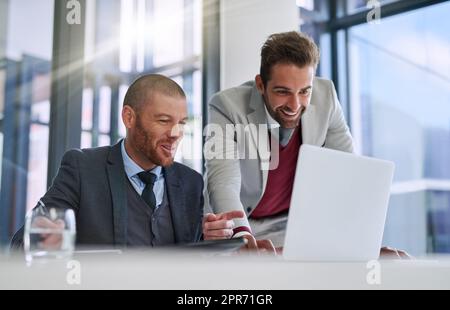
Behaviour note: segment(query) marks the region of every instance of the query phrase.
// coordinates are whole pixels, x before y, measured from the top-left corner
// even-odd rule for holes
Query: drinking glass
[[[74,213],[72,209],[51,208],[47,208],[43,202],[39,201],[39,205],[29,212],[26,217],[24,235],[24,248],[26,261],[30,263],[37,260],[45,261],[49,259],[69,259],[73,254],[75,246],[76,226]]]

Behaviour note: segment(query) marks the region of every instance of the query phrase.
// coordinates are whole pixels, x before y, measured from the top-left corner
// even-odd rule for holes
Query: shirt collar
[[[125,139],[123,139],[121,144],[121,148],[122,156],[124,164],[125,171],[129,179],[130,178],[135,176],[139,173],[145,171],[137,164],[131,158],[127,153],[125,147]],[[162,168],[161,166],[157,166],[150,171],[157,176],[157,179],[159,179],[162,173]]]
[[[270,129],[280,128],[280,124],[274,119],[273,118],[270,114],[265,103],[264,104],[264,108],[266,113],[267,119],[267,124]]]

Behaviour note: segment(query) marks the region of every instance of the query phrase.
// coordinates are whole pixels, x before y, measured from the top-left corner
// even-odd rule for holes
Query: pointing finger
[[[220,214],[217,216],[221,219],[231,220],[237,218],[243,218],[245,214],[244,213],[243,211],[235,210],[236,211],[232,211],[225,213]]]

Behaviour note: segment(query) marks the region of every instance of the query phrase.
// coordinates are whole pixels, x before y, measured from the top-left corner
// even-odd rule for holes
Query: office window
[[[111,127],[110,128],[111,108],[111,88],[108,86],[104,86],[100,88],[99,112],[98,126],[99,134],[99,141],[98,146],[103,146],[110,145],[109,135]]]
[[[3,60],[0,63],[0,192],[1,194],[2,171],[3,149],[3,132],[4,110],[5,101],[6,71],[6,62],[7,61]]]
[[[180,62],[183,58],[183,49],[184,44],[183,39],[184,23],[184,0],[174,0],[170,1],[162,0],[154,0],[154,28],[159,30],[154,32],[154,67],[160,67],[172,63]]]
[[[178,82],[185,91],[188,98],[188,108],[189,116],[188,129],[182,145],[177,154],[177,160],[201,172],[202,168],[202,146],[197,143],[202,139],[201,70],[201,0],[176,0],[172,1],[148,0],[98,0],[87,5],[86,45],[87,63],[83,108],[82,147],[94,147],[115,143],[126,134],[121,117],[123,101],[128,86],[140,75],[155,73],[166,75]],[[110,27],[115,23],[119,27]]]
[[[81,127],[82,131],[81,138],[81,148],[88,148],[92,146],[93,113],[93,90],[90,88],[86,88],[83,92],[82,118],[82,123]]]
[[[352,131],[356,140],[359,152],[366,155],[392,160],[397,164],[385,235],[385,242],[418,254],[426,252],[450,252],[450,64],[450,39],[448,35],[450,10],[450,3],[447,2],[383,19],[379,25],[362,24],[350,28],[348,34],[350,107]]]
[[[160,1],[156,0],[88,0],[86,4],[85,24],[84,81],[81,127],[81,148],[94,147],[113,144],[126,134],[121,121],[121,112],[123,97],[128,86],[140,75],[150,73],[160,73],[178,80],[188,96],[190,124],[201,120],[202,112],[200,97],[201,91],[201,0]],[[0,244],[5,244],[11,235],[23,222],[26,210],[33,207],[46,190],[48,166],[55,167],[58,163],[48,162],[51,70],[54,16],[54,0],[29,1],[25,0],[0,1],[0,174]],[[188,144],[179,151],[179,160],[201,172],[201,146],[197,143],[202,136],[201,124],[187,134]],[[80,127],[64,129],[78,131]]]
[[[176,161],[182,162],[202,174],[202,152],[203,148],[202,143],[202,131],[202,108],[200,103],[201,101],[201,74],[200,70],[196,70],[192,75],[190,74],[184,79],[180,77],[173,79],[182,86],[185,90],[188,102],[188,112],[189,118],[186,126],[185,127],[184,137],[179,146],[179,150],[176,156]]]
[[[331,38],[328,33],[323,33],[324,29],[323,25],[329,20],[330,13],[328,4],[326,1],[310,0],[297,0],[297,6],[299,7],[300,25],[300,30],[311,37],[321,48],[321,57],[317,71],[320,76],[331,79],[331,59],[330,50]]]
[[[119,129],[118,127],[120,137],[125,137],[126,133],[126,129],[125,126],[122,121],[122,106],[128,87],[127,85],[120,85],[119,90],[119,97],[117,113],[118,113],[118,117]]]
[[[399,0],[346,0],[342,2],[344,8],[343,12],[350,15],[356,13],[367,10],[368,8],[371,9],[375,8],[375,7],[398,1]]]
[[[26,0],[0,1],[0,156],[0,244],[4,244],[17,225],[22,224],[26,210],[32,208],[46,189],[50,107],[50,77],[52,53],[54,0],[30,1]]]
[[[413,254],[450,252],[450,151],[450,86],[450,41],[447,33],[449,28],[450,2],[443,1],[439,4],[430,4],[425,1],[379,0],[381,17],[380,24],[367,24],[368,11],[367,4],[376,5],[375,1],[350,0],[324,1],[300,1],[301,30],[311,35],[321,48],[321,60],[317,75],[332,79],[335,84],[346,118],[349,122],[358,153],[394,161],[397,167],[392,192],[383,243],[408,250]]]

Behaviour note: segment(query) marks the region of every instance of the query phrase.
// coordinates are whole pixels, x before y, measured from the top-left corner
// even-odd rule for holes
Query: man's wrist
[[[245,235],[252,235],[251,229],[248,227],[244,226],[240,226],[233,229],[233,234],[232,238],[237,238],[241,237]]]

